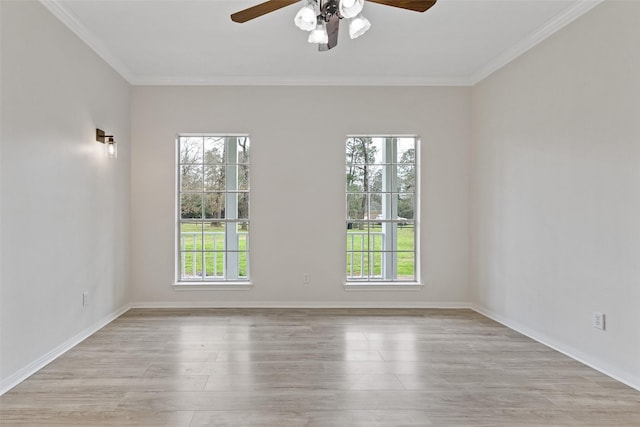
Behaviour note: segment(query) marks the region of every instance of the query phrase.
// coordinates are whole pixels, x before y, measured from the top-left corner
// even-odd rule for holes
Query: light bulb
[[[364,0],[340,0],[339,5],[339,14],[344,18],[351,18],[355,17],[362,12],[364,4]]]
[[[328,44],[328,35],[324,24],[318,24],[315,29],[311,31],[308,38],[308,43]]]
[[[354,18],[351,19],[349,23],[349,34],[351,39],[355,39],[362,35],[367,31],[368,31],[371,26],[370,21],[360,14]]]
[[[296,26],[302,30],[307,31],[311,31],[316,27],[317,23],[317,19],[315,9],[310,3],[308,3],[300,9],[294,18],[294,22]]]
[[[108,141],[106,143],[106,156],[110,158],[116,158],[117,156],[117,148],[116,143],[111,136]]]

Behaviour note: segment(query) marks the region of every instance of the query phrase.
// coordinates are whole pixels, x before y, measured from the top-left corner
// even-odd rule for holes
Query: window
[[[383,136],[379,137],[363,136],[353,136],[346,139],[346,196],[347,214],[346,229],[347,281],[384,282],[417,282],[416,209],[417,204],[416,155],[418,138],[414,136]]]
[[[192,135],[178,135],[178,142],[178,235],[177,278],[179,282],[220,282],[247,281],[249,277],[249,174],[250,140],[248,136]]]

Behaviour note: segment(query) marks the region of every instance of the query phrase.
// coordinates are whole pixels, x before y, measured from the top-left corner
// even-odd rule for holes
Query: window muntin
[[[250,138],[246,135],[179,135],[177,140],[178,150],[178,179],[177,276],[178,282],[220,282],[247,281],[249,277],[249,196]]]
[[[347,241],[346,251],[347,281],[384,282],[417,282],[416,211],[417,207],[416,152],[418,148],[418,138],[414,136],[351,136],[346,139],[346,169]]]

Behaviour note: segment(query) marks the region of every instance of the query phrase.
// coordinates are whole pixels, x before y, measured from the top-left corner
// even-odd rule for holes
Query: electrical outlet
[[[85,291],[85,292],[82,293],[82,303],[83,307],[86,307],[88,305],[89,301],[89,293]]]
[[[593,312],[592,320],[593,326],[594,328],[602,330],[605,330],[605,314],[603,313],[597,312]]]
[[[303,273],[303,283],[306,284],[310,284],[310,278],[309,273]]]

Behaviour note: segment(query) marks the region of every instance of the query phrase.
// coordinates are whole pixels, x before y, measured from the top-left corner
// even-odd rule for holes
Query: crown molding
[[[80,23],[76,17],[56,0],[39,0],[42,5],[46,8],[65,25],[78,37],[109,65],[126,80],[131,84],[134,80],[134,75],[127,66],[123,63],[107,49],[105,45],[88,29],[84,25]]]
[[[472,86],[471,81],[467,78],[413,78],[388,76],[382,77],[375,76],[341,77],[326,77],[312,78],[305,76],[276,77],[272,76],[185,76],[148,76],[134,78],[130,83],[134,85],[147,86]]]
[[[577,0],[571,6],[553,18],[544,25],[532,33],[519,43],[503,52],[475,73],[469,79],[470,85],[475,85],[517,58],[555,33],[601,3],[606,0]]]

